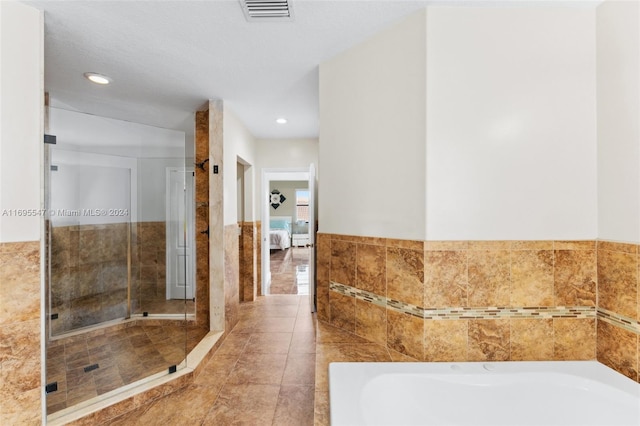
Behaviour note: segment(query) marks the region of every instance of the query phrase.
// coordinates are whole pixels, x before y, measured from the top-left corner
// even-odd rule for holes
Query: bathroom
[[[638,381],[638,332],[622,326],[625,320],[638,322],[639,165],[637,125],[638,92],[624,87],[638,87],[637,59],[621,50],[607,49],[608,43],[621,43],[628,52],[637,52],[638,17],[607,1],[597,8],[572,8],[522,13],[515,9],[468,11],[431,8],[398,26],[321,65],[322,133],[320,163],[324,170],[341,170],[345,173],[323,175],[319,189],[318,318],[416,358],[438,360],[456,356],[466,359],[574,358],[591,356]],[[448,321],[405,315],[401,307],[382,310],[363,304],[360,298],[345,295],[350,288],[424,308],[441,308]],[[539,319],[518,319],[501,310],[501,319],[459,318],[452,307],[495,308],[504,307],[536,308]],[[14,296],[21,303],[10,312],[36,328],[10,335],[38,337],[40,297]],[[12,176],[25,175],[25,197],[33,197],[37,206],[39,165],[25,160]],[[345,81],[358,83],[366,96],[355,98],[339,91]],[[32,284],[31,294],[39,294],[39,281],[28,266],[24,281]],[[28,230],[18,239],[1,240],[39,242],[39,234]],[[384,285],[379,270],[370,266],[386,255]],[[21,387],[32,401],[38,399],[37,385]],[[570,318],[557,318],[567,307],[580,309]],[[532,345],[528,337],[531,329],[545,344]],[[20,366],[26,371],[40,362],[32,357]],[[33,259],[34,251],[22,245],[23,259]],[[508,40],[498,34],[506,30],[515,35]],[[379,325],[370,319],[384,316],[387,321]],[[407,64],[421,72],[406,75]],[[623,33],[622,41],[616,39],[615,27]],[[535,292],[529,279],[537,276]],[[608,116],[607,111],[630,111]],[[357,127],[352,122],[376,123]],[[464,54],[448,55],[451,48]],[[366,73],[371,80],[355,78]],[[565,31],[568,21],[574,31]],[[39,345],[29,351],[38,353]]]

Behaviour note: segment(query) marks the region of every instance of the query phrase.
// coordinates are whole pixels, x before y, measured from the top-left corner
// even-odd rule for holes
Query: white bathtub
[[[640,425],[640,384],[595,361],[540,362],[403,363],[331,363],[329,367],[330,416],[332,426],[391,425],[397,426],[420,425],[488,425],[529,425],[534,426],[565,425],[588,426]]]

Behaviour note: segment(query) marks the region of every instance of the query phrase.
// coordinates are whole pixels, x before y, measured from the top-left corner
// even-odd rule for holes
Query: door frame
[[[271,181],[309,181],[312,177],[314,180],[314,186],[310,185],[310,190],[315,188],[315,173],[311,173],[311,169],[315,171],[315,167],[312,163],[309,168],[262,168],[260,197],[261,201],[261,219],[262,223],[261,230],[261,295],[266,295],[265,291],[270,283],[270,256],[268,236],[270,219],[269,200],[268,195]],[[310,265],[309,288],[309,296],[312,300],[315,296],[315,290],[316,286],[314,269]],[[313,244],[315,240],[315,224],[309,223],[310,242]],[[312,208],[316,209],[315,202],[315,194],[309,202],[313,204]],[[314,256],[311,256],[311,261],[315,262]],[[310,250],[316,250],[311,245]]]

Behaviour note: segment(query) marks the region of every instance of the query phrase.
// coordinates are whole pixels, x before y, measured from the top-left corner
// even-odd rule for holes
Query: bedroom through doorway
[[[310,170],[263,170],[263,192],[266,196],[262,217],[262,290],[262,295],[282,295],[286,294],[307,295],[313,297],[313,276],[314,249],[313,245],[315,228],[309,224],[314,222],[312,195],[314,191],[315,173],[312,165]],[[313,175],[314,183],[310,182]]]

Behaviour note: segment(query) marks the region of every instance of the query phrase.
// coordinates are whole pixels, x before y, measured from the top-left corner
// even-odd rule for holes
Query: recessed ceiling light
[[[112,80],[107,76],[97,73],[92,72],[88,72],[84,74],[85,78],[86,78],[92,82],[98,84],[105,85],[109,84]]]
[[[276,123],[281,124],[285,124],[287,123],[287,119],[285,118],[277,118],[276,121]]]

